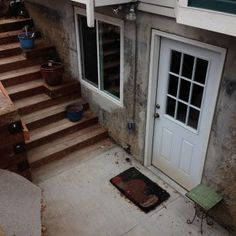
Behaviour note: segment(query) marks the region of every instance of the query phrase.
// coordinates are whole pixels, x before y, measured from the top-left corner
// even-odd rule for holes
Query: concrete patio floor
[[[200,235],[200,224],[199,220],[190,225],[186,224],[187,218],[192,218],[194,211],[192,203],[178,193],[146,168],[136,161],[121,148],[106,140],[90,147],[76,152],[72,154],[68,157],[42,167],[34,171],[34,181],[43,189],[44,199],[46,206],[43,219],[43,223],[47,228],[47,236],[119,236],[123,235],[128,236],[171,236]],[[124,197],[120,193],[117,189],[110,184],[109,179],[132,166],[135,167],[148,177],[165,189],[171,195],[169,199],[154,210],[147,214],[138,209],[137,207]],[[204,224],[203,229],[203,235],[222,236],[230,235],[230,233],[216,223],[212,227]],[[131,158],[130,162],[126,160],[127,157]]]

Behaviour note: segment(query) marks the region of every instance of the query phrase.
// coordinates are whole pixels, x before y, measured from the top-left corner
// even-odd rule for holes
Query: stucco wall
[[[236,39],[232,37],[190,27],[176,24],[174,19],[145,13],[139,12],[137,17],[138,37],[138,45],[137,78],[134,77],[135,73],[135,23],[125,22],[125,45],[124,96],[124,107],[121,108],[112,104],[94,92],[91,91],[82,86],[82,93],[90,102],[91,107],[98,115],[102,124],[108,128],[111,136],[120,144],[124,147],[131,144],[131,153],[141,162],[143,162],[144,154],[145,133],[148,87],[149,65],[149,59],[151,36],[151,29],[153,28],[189,38],[228,49],[224,72],[219,93],[217,105],[212,128],[203,176],[203,181],[212,186],[224,196],[224,202],[215,210],[215,215],[220,222],[231,229],[236,230]],[[61,57],[67,65],[67,70],[73,77],[78,78],[77,56],[73,12],[73,7],[71,2],[66,0],[50,1],[43,0],[39,1],[35,0],[29,0],[27,5],[31,15],[34,19],[37,27],[57,46],[59,53]],[[127,121],[134,120],[136,124],[135,132],[127,130]],[[111,8],[99,9],[99,11],[111,14]],[[133,107],[135,104],[135,114],[133,114]]]

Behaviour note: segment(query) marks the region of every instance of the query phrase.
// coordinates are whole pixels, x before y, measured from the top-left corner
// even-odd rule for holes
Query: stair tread
[[[56,114],[65,110],[65,107],[70,104],[76,102],[84,103],[83,99],[78,99],[76,100],[63,102],[59,104],[51,106],[48,108],[41,109],[40,111],[36,111],[30,114],[24,115],[22,116],[22,120],[27,124],[34,122],[38,120],[46,118],[54,114]]]
[[[81,120],[77,122],[72,122],[66,118],[60,120],[43,126],[34,130],[30,131],[30,139],[27,143],[34,141],[52,134],[70,127],[76,126],[81,123],[89,119],[97,117],[90,111],[85,111]]]
[[[80,143],[99,134],[106,132],[106,130],[99,125],[94,125],[89,127],[67,135],[54,140],[53,141],[34,148],[28,151],[28,156],[30,164],[31,163],[35,162],[54,153],[56,153],[64,150],[72,146]]]
[[[40,65],[35,65],[37,66],[32,66],[19,69],[8,71],[9,72],[0,73],[0,79],[1,81],[7,79],[13,78],[15,77],[24,75],[36,72],[39,72],[40,70]]]
[[[0,22],[0,26],[4,25],[5,24],[14,23],[28,21],[33,19],[29,18],[17,19],[13,18],[7,18],[5,19],[1,19]]]
[[[20,48],[20,46],[19,42],[16,42],[12,43],[4,44],[0,45],[0,53],[5,50],[11,49],[15,49]]]
[[[36,95],[35,95],[25,98],[14,101],[14,103],[18,109],[31,105],[37,104],[37,103],[49,100],[52,99],[49,96],[43,93],[41,93]]]
[[[23,92],[23,91],[35,88],[40,87],[44,85],[44,81],[41,79],[38,79],[34,80],[27,82],[11,86],[7,87],[6,90],[7,90],[9,95],[19,92]]]
[[[26,60],[25,56],[21,55],[16,55],[14,56],[7,57],[3,58],[0,58],[0,66],[3,65],[10,63],[12,63]]]

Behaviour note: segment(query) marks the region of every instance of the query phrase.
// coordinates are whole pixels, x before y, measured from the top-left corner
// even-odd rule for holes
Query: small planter
[[[35,46],[35,33],[33,32],[24,32],[26,33],[22,33],[18,34],[18,38],[21,46],[21,48],[26,49],[33,49]]]
[[[83,108],[82,104],[78,103],[73,103],[75,104],[68,105],[66,108],[66,115],[69,120],[73,122],[77,122],[77,121],[81,120],[83,113]]]
[[[53,62],[49,61],[49,62],[42,65],[41,66],[41,73],[42,77],[46,82],[49,85],[55,86],[61,84],[63,77],[64,70],[64,66],[62,63],[58,62]]]

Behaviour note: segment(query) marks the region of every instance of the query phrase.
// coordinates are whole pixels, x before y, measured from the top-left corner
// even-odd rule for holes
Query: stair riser
[[[41,78],[41,74],[39,70],[38,72],[35,72],[24,75],[18,76],[3,80],[4,81],[1,81],[5,88],[6,87],[16,85],[21,83],[28,82],[34,80],[39,79]]]
[[[34,66],[35,65],[40,64],[44,61],[41,58],[40,59],[34,60],[25,60],[14,62],[9,63],[2,65],[0,65],[0,69],[1,73],[7,72],[13,70],[20,69],[24,67]]]
[[[40,102],[35,104],[26,106],[18,109],[20,115],[25,115],[30,113],[33,112],[37,111],[44,108],[58,104],[62,102],[69,101],[67,100],[77,99],[78,97],[79,96],[73,94],[68,97],[62,97],[55,99],[49,99],[45,101]]]
[[[0,39],[0,45],[11,43],[14,43],[18,41],[18,40],[17,36],[13,35],[15,36],[8,36]]]
[[[13,31],[22,29],[25,25],[29,25],[31,28],[33,25],[33,21],[31,20],[23,20],[25,21],[21,21],[12,23],[7,23],[3,25],[0,26],[0,32],[2,32]]]
[[[35,88],[34,88],[23,91],[17,92],[13,94],[9,94],[10,98],[14,101],[18,100],[19,99],[26,98],[26,97],[42,93],[44,90],[44,86],[40,86]]]
[[[99,118],[95,117],[78,124],[76,126],[70,127],[60,131],[47,136],[31,142],[27,144],[27,150],[29,150],[36,147],[40,145],[42,145],[54,140],[54,139],[64,136],[62,135],[67,135],[80,130],[84,128],[86,128],[92,125],[98,124],[97,123]]]
[[[72,84],[74,85],[64,87],[54,90],[53,91],[48,88],[45,89],[45,93],[49,96],[53,98],[56,98],[61,96],[65,96],[73,93],[77,93],[78,97],[79,96],[81,95],[80,91],[81,93],[80,85],[78,84]]]
[[[60,159],[64,157],[68,154],[77,150],[84,148],[97,142],[107,138],[108,137],[108,133],[106,132],[104,132],[97,135],[87,139],[75,145],[68,147],[63,150],[59,152],[54,153],[48,156],[42,158],[42,159],[32,163],[29,165],[33,168],[37,168],[45,164],[52,162],[52,161]]]
[[[19,47],[20,48],[15,48],[7,49],[3,51],[0,52],[0,58],[3,58],[11,56],[18,55],[22,53],[22,49]]]
[[[38,48],[31,50],[25,51],[24,54],[26,58],[31,59],[38,57],[47,57],[51,54],[53,55],[55,51],[55,47],[52,46],[50,47],[41,48],[37,49]]]
[[[40,120],[38,120],[34,122],[28,123],[26,124],[29,130],[33,130],[48,124],[55,122],[64,118],[65,118],[65,111],[62,111],[50,116]],[[89,107],[88,103],[84,104],[83,105],[85,111],[89,109]]]

